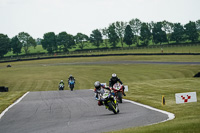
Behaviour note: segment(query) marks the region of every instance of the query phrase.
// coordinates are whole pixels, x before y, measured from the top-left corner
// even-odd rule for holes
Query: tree
[[[11,48],[13,49],[13,53],[18,55],[20,52],[21,54],[22,44],[19,40],[17,36],[16,36],[12,38],[11,41]]]
[[[18,34],[18,38],[21,43],[22,43],[22,47],[24,48],[25,54],[28,54],[29,50],[28,50],[30,46],[32,46],[36,47],[36,43],[34,39],[27,33],[23,32],[21,32]]]
[[[198,32],[199,36],[200,34],[200,20],[197,20],[196,23],[196,28]]]
[[[142,23],[140,33],[140,40],[143,41],[144,45],[148,45],[149,41],[151,38],[151,33],[147,23]]]
[[[71,47],[75,45],[75,41],[73,40],[75,40],[73,36],[69,34],[65,33],[67,32],[62,32],[60,33],[59,33],[57,37],[57,41],[58,45],[62,46],[63,47],[63,51],[67,52],[69,50],[67,49],[73,48]]]
[[[10,40],[7,35],[1,34],[0,35],[0,57],[3,57],[6,53],[7,55],[7,53],[11,48],[10,44]]]
[[[173,31],[173,23],[169,22],[165,20],[163,21],[162,22],[162,27],[166,34],[167,34],[167,39],[169,45],[170,36]]]
[[[154,25],[157,24],[155,22],[151,21],[151,22],[147,24],[151,33],[153,32]],[[153,37],[152,40],[153,44],[155,44]]]
[[[159,43],[161,44],[163,42],[167,42],[167,39],[166,32],[162,30],[162,22],[158,22],[154,25],[152,33],[153,37],[153,39],[156,44]]]
[[[199,36],[199,34],[198,34],[195,22],[189,21],[191,22],[187,23],[184,27],[185,27],[185,34],[187,35],[187,39],[192,41],[193,42],[197,41]]]
[[[119,40],[119,38],[116,32],[116,28],[114,23],[110,25],[109,24],[108,31],[108,35],[109,41],[114,48],[116,47],[117,43]]]
[[[37,38],[36,40],[36,44],[39,45],[41,45],[42,39],[41,38]]]
[[[129,44],[129,48],[131,44],[132,46],[134,36],[131,28],[130,25],[127,25],[125,29],[125,31],[124,40],[123,40],[128,46]]]
[[[43,38],[41,42],[42,43],[42,47],[48,51],[48,53],[52,53],[57,50],[58,47],[56,41],[56,36],[54,32],[47,32],[49,33],[45,33],[43,36]]]
[[[107,48],[108,46],[108,29],[105,27],[106,28],[102,29],[102,34],[105,38],[104,37],[104,42]]]
[[[135,18],[137,19],[133,19],[129,21],[129,25],[130,25],[134,35],[135,35],[135,39],[138,46],[139,44],[139,38],[141,26],[142,23],[139,19]]]
[[[76,43],[81,45],[77,45],[79,46],[79,49],[80,47],[82,51],[85,46],[85,41],[86,43],[89,39],[90,38],[86,35],[81,33],[77,33],[77,35],[75,37]]]
[[[180,43],[178,42],[185,40],[184,36],[185,32],[183,26],[179,23],[175,23],[173,27],[173,31],[171,35],[170,40],[175,41],[177,42],[175,43]]]
[[[75,47],[75,40],[73,35],[69,34],[67,34],[67,40],[66,38],[67,42],[67,46],[66,44],[67,48],[66,46],[67,50],[67,52],[69,48],[70,50],[74,45]],[[65,48],[65,50],[66,50],[66,49]]]
[[[101,30],[95,29],[97,30],[93,30],[92,33],[91,35],[90,33],[90,42],[92,42],[92,44],[98,48],[99,48],[99,47],[103,41],[101,32],[99,31]]]
[[[118,36],[122,46],[123,48],[123,42],[124,32],[126,27],[126,23],[121,21],[122,22],[117,21],[115,24],[116,28],[116,32]]]
[[[199,33],[200,31],[200,20],[197,20],[196,23],[196,28]]]

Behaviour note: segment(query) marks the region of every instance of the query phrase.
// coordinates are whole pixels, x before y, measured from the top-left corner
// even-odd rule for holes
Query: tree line
[[[0,57],[2,57],[10,51],[17,55],[21,53],[23,47],[25,54],[28,54],[30,46],[36,47],[38,43],[39,44],[50,53],[53,53],[59,51],[67,52],[70,49],[75,46],[78,46],[82,51],[87,44],[89,42],[98,48],[102,45],[105,45],[106,48],[110,45],[115,48],[119,42],[121,45],[121,47],[124,47],[124,43],[130,47],[131,45],[136,44],[136,46],[145,46],[149,45],[150,41],[155,45],[165,43],[170,44],[170,40],[178,43],[189,40],[193,43],[199,41],[200,27],[200,20],[195,21],[197,22],[189,21],[187,24],[183,25],[180,23],[173,23],[166,21],[145,23],[136,18],[131,20],[128,22],[118,21],[111,24],[109,26],[102,29],[97,29],[93,30],[89,37],[88,35],[82,33],[78,33],[74,36],[65,32],[61,32],[57,35],[53,32],[49,32],[44,34],[42,40],[41,38],[33,39],[32,36],[25,32],[21,32],[17,35],[10,39],[7,35],[0,34]]]

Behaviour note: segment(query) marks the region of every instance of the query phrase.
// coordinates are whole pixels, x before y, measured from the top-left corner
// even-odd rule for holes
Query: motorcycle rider
[[[123,95],[126,96],[126,93],[125,95],[124,89],[125,89],[122,82],[117,76],[115,73],[113,73],[111,78],[109,82],[109,87],[112,88],[113,88],[113,85],[118,82],[123,86]]]
[[[63,86],[63,90],[64,88],[64,83],[62,79],[59,84],[59,88],[61,86]]]
[[[99,82],[100,81],[96,81],[94,84],[95,88],[94,90],[95,96],[96,101],[97,100],[99,100],[98,103],[99,106],[103,105],[102,101],[99,99],[98,99],[98,95],[101,94],[105,93],[105,92],[104,88],[105,89],[109,91],[111,91],[109,87],[107,87]]]
[[[75,79],[71,74],[68,79],[68,84],[69,86],[69,81],[72,80],[74,80],[74,85],[75,83]]]
[[[59,84],[59,85],[63,85],[64,87],[64,83],[62,79]]]

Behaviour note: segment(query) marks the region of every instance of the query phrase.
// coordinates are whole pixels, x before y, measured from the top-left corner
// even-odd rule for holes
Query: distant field
[[[130,48],[126,46],[126,47],[115,50],[114,49],[96,50],[85,51],[79,52],[77,52],[73,51],[79,48],[74,48],[68,51],[70,52],[66,54],[62,53],[59,55],[82,55],[101,54],[105,54],[128,53],[200,53],[200,46],[199,44],[197,45],[180,45],[175,46],[171,45],[172,46],[167,46],[163,45],[163,46],[158,45],[158,46],[140,47],[132,47]],[[29,53],[33,53],[37,54],[42,53],[47,53],[47,51],[42,48],[42,45],[37,45],[37,47],[36,48],[30,47],[29,52]],[[12,56],[15,55],[11,52],[10,52],[5,56]],[[25,54],[24,50],[21,51],[23,52],[19,55]],[[91,46],[90,48],[96,48]],[[87,47],[84,49],[87,50]],[[54,56],[54,54],[51,55]],[[46,56],[45,54],[44,56]]]
[[[138,132],[142,133],[147,132],[163,132],[167,133],[172,132],[182,132],[180,133],[196,132],[200,132],[200,104],[198,99],[198,103],[176,104],[175,101],[175,93],[188,92],[197,92],[197,96],[200,100],[200,85],[199,78],[193,78],[194,74],[200,71],[200,65],[177,65],[147,64],[102,64],[90,65],[78,64],[78,62],[115,61],[119,60],[152,61],[170,61],[193,62],[200,62],[200,55],[180,56],[171,55],[167,56],[152,56],[127,56],[111,57],[113,56],[105,57],[70,58],[54,59],[30,61],[15,62],[11,62],[12,68],[6,68],[7,63],[0,63],[0,86],[9,86],[9,92],[4,93],[0,93],[0,112],[1,112],[14,101],[28,91],[41,91],[58,90],[58,84],[61,79],[63,79],[65,83],[70,74],[74,75],[76,79],[75,89],[93,89],[93,85],[95,81],[105,82],[108,83],[112,73],[116,73],[124,83],[124,84],[129,86],[129,91],[125,98],[128,99],[145,104],[174,113],[176,117],[174,120],[154,125],[142,127],[125,129],[117,132],[123,132],[127,133]],[[166,105],[162,107],[161,102],[162,95],[165,95],[166,101]],[[76,61],[77,65],[64,64],[67,63],[75,63]]]
[[[32,47],[29,48],[29,53],[39,53],[46,52],[44,53],[48,52],[42,48],[42,45],[37,45],[36,48]],[[12,56],[16,54],[11,53],[13,52],[9,52],[4,56]],[[18,55],[22,55],[26,53],[25,52],[22,47],[21,53]]]

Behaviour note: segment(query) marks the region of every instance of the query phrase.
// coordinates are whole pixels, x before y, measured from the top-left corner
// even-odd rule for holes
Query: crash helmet
[[[63,82],[63,80],[60,81]]]
[[[113,78],[116,78],[117,76],[114,72],[112,75]]]
[[[69,75],[70,79],[72,76],[73,75]]]
[[[99,90],[100,90],[101,85],[99,81],[96,81],[94,84],[95,88]]]

